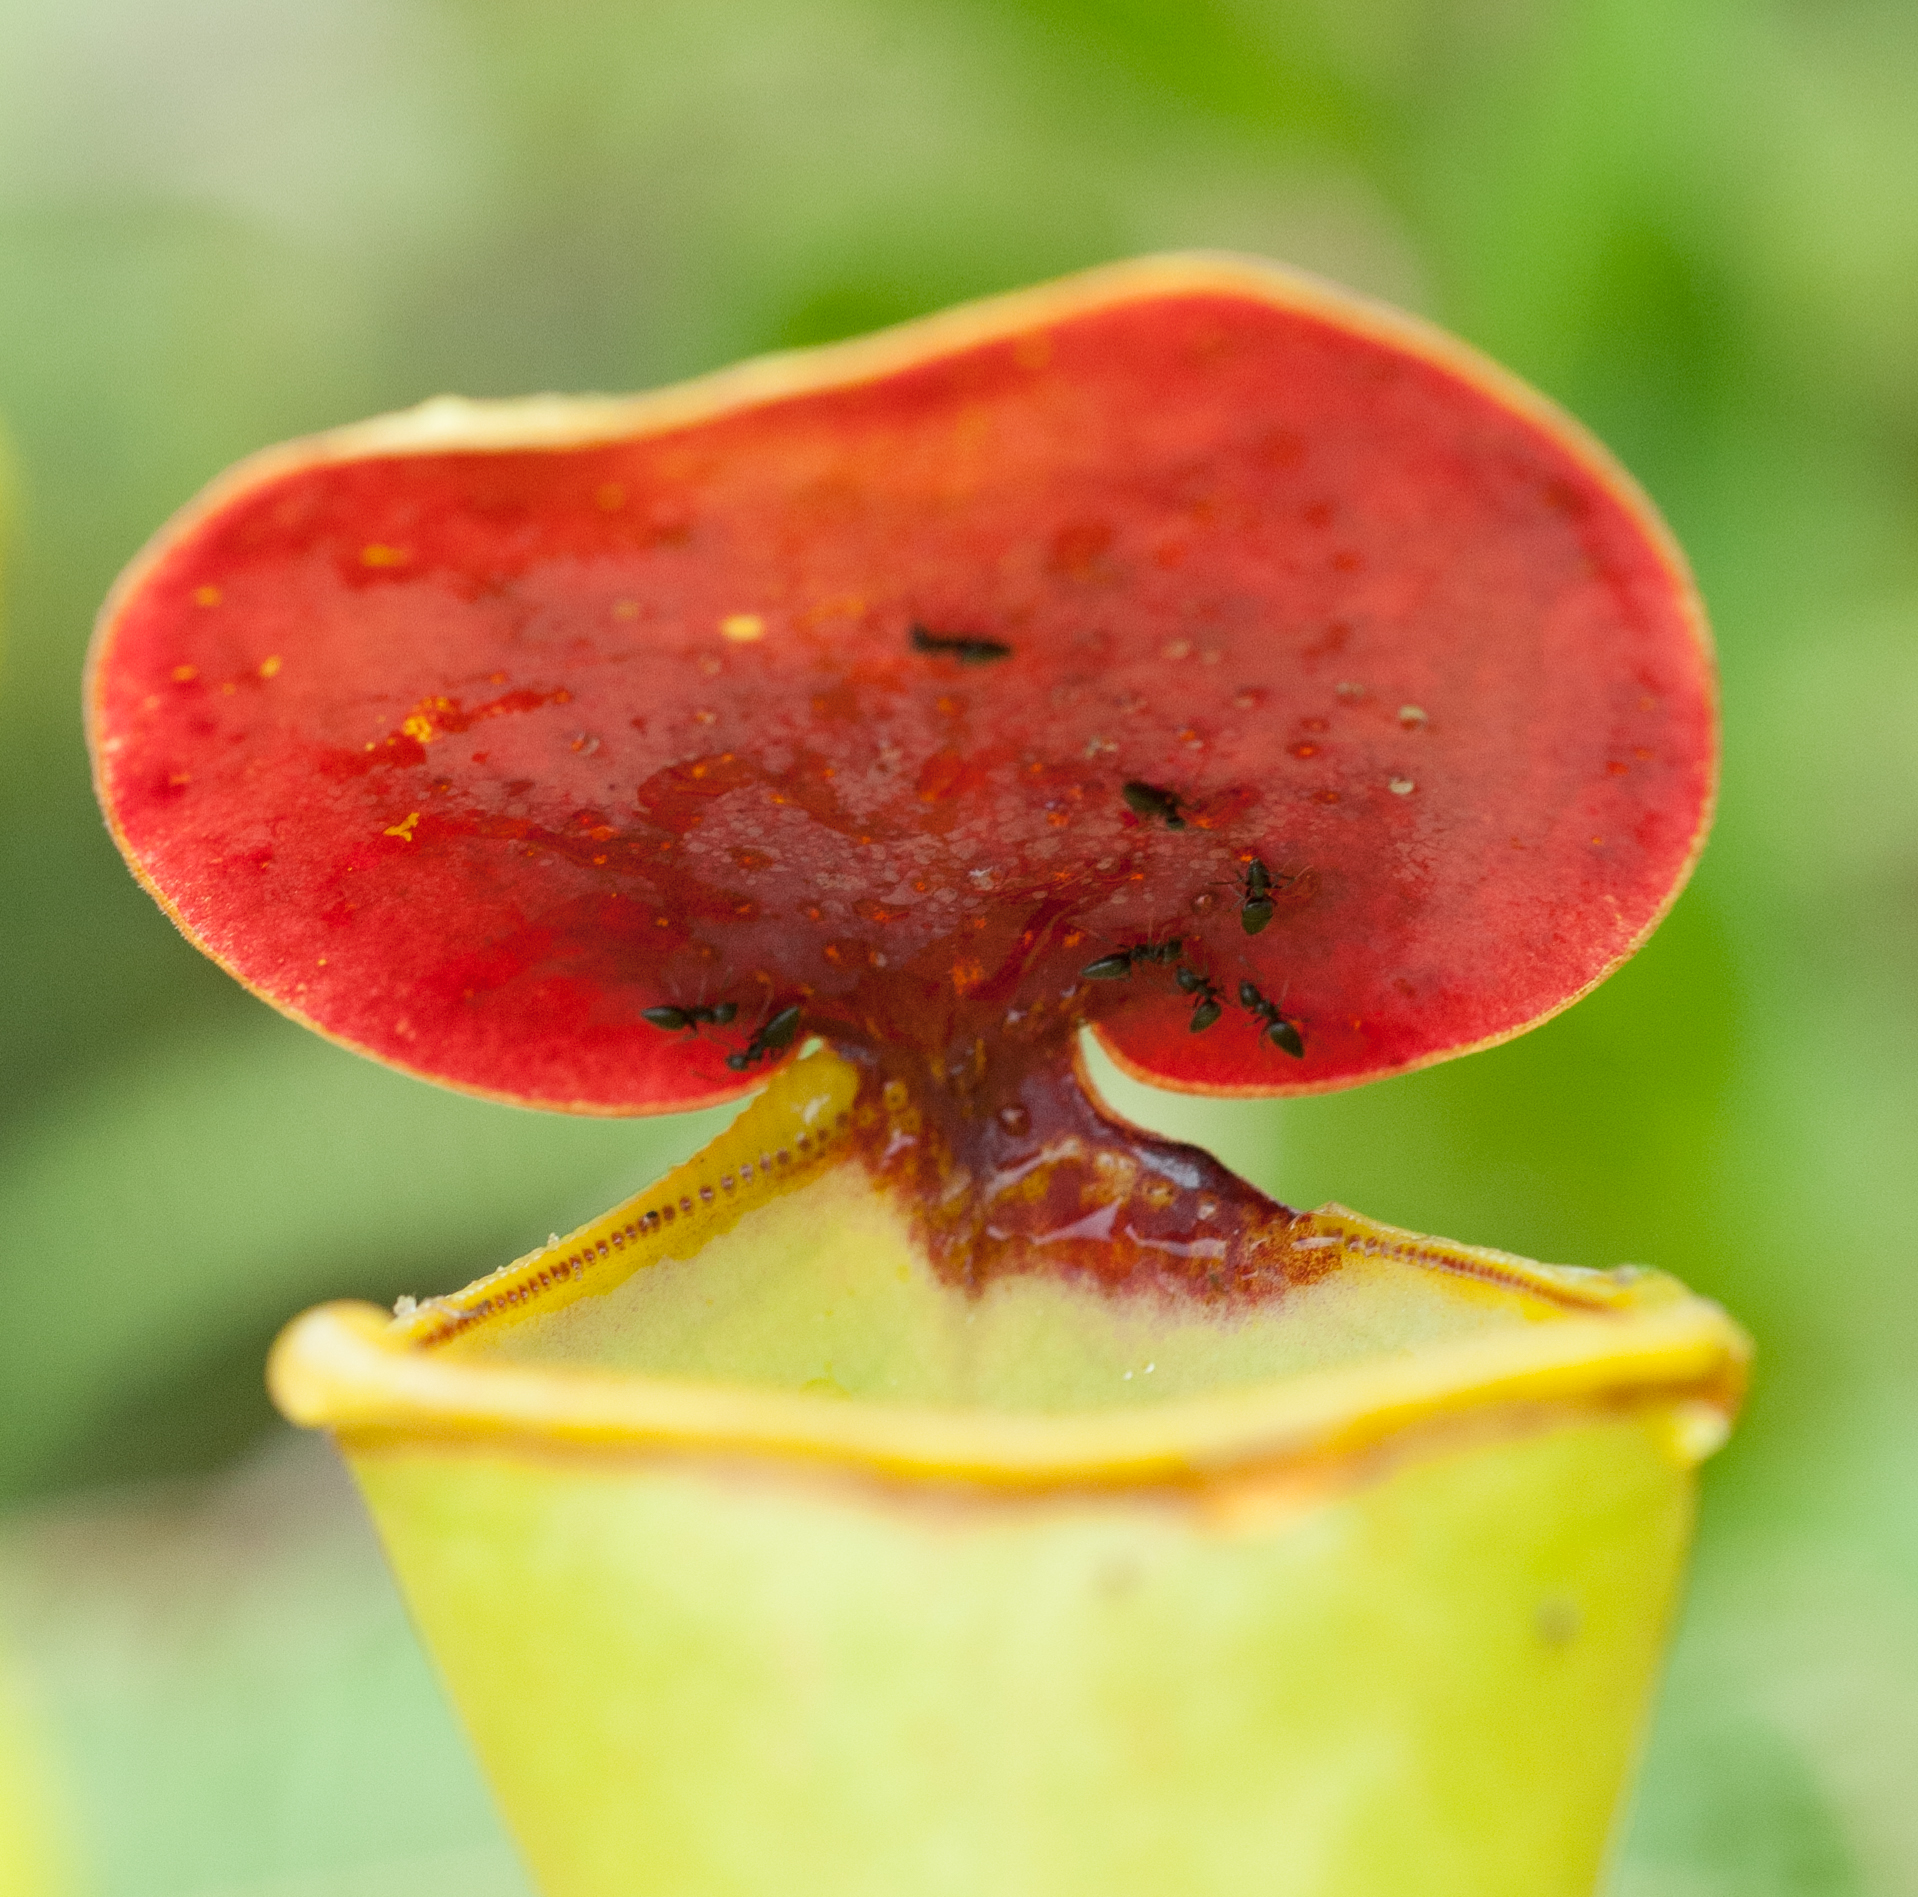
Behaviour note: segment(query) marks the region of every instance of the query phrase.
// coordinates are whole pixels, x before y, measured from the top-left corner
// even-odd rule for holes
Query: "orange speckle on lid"
[[[623,484],[616,482],[607,482],[598,487],[594,497],[596,506],[603,511],[610,512],[619,510],[624,504],[626,497],[626,491]]]
[[[196,588],[193,595],[194,602],[201,607],[213,607],[220,604],[223,596],[220,587],[208,584]]]
[[[420,819],[420,812],[413,811],[399,823],[385,829],[383,834],[410,843],[413,839],[413,831]]]
[[[404,720],[401,727],[403,733],[423,745],[430,743],[439,735],[428,718],[422,714],[415,713]]]
[[[263,679],[270,679],[276,676],[282,667],[282,659],[277,655],[270,655],[262,660],[258,668],[258,674]]]
[[[361,564],[369,568],[395,568],[406,564],[411,557],[408,549],[375,542],[364,546],[360,555]]]
[[[720,632],[726,640],[737,643],[751,643],[761,638],[765,630],[764,620],[758,615],[746,613],[727,615],[720,622]]]
[[[183,664],[173,667],[170,676],[175,682],[182,683],[192,682],[198,675],[197,668],[190,664]]]

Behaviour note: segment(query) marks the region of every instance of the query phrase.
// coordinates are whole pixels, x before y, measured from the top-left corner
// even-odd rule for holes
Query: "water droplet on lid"
[[[1397,777],[1390,780],[1389,789],[1395,795],[1406,796],[1412,793],[1416,787],[1414,781],[1408,778]]]
[[[1175,639],[1165,643],[1161,648],[1162,656],[1170,660],[1181,660],[1189,656],[1193,650],[1191,642],[1185,639]]]
[[[1404,704],[1399,708],[1398,717],[1401,724],[1409,729],[1427,722],[1427,714],[1423,708],[1414,704]]]

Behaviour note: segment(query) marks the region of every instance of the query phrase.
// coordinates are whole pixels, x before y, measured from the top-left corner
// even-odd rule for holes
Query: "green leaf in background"
[[[354,1492],[324,1444],[287,1435],[231,1476],[110,1501],[70,1501],[22,1518],[0,1544],[0,1612],[33,1634],[31,1677],[68,1798],[84,1893],[113,1897],[531,1897],[391,1586]]]
[[[0,1360],[0,1483],[16,1493],[205,1464],[231,1455],[269,1423],[260,1367],[274,1332],[314,1290],[357,1289],[380,1300],[442,1289],[534,1245],[685,1157],[730,1116],[710,1113],[634,1122],[536,1116],[432,1089],[334,1048],[292,1024],[266,1017],[154,1045],[108,1084],[47,1105],[0,1172],[0,1225],[20,1260]],[[527,1206],[551,1210],[545,1229],[527,1224]]]

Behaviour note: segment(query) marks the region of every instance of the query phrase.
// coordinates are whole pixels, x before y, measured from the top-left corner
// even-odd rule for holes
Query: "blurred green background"
[[[258,1006],[184,945],[120,867],[90,800],[77,703],[88,620],[118,567],[203,480],[254,446],[437,393],[636,388],[1149,248],[1219,245],[1281,256],[1432,314],[1536,381],[1604,434],[1657,497],[1694,556],[1721,638],[1728,746],[1721,822],[1697,881],[1645,954],[1589,1001],[1521,1043],[1430,1073],[1288,1108],[1173,1104],[1163,1114],[1296,1203],[1335,1196],[1388,1219],[1560,1260],[1664,1264],[1734,1307],[1761,1338],[1761,1375],[1745,1427],[1709,1473],[1698,1572],[1613,1897],[1843,1897],[1918,1893],[1918,1247],[1918,6],[1899,0],[1050,0],[4,0],[0,12],[0,489],[7,497],[0,729],[0,1827],[20,1852],[29,1808],[84,1892],[107,1897],[524,1897],[524,1887],[344,1487],[322,1450],[273,1426],[258,1367],[277,1323],[314,1299],[448,1288],[633,1188],[703,1139],[710,1123],[562,1123],[438,1094],[316,1042]]]

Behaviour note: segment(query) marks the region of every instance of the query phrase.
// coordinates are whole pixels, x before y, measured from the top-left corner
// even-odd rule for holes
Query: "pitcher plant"
[[[1270,1199],[1197,1149],[1130,1126],[1101,1101],[1082,1058],[1088,1035],[1137,1079],[1195,1093],[1286,1096],[1360,1084],[1506,1040],[1570,1004],[1644,942],[1701,849],[1715,788],[1715,679],[1702,612],[1671,536],[1605,450],[1537,394],[1431,327],[1266,263],[1176,256],[1125,265],[634,399],[441,400],[244,462],[163,531],[108,601],[92,658],[88,712],[102,806],[132,867],[188,936],[270,1003],[344,1044],[437,1082],[534,1108],[663,1113],[755,1094],[732,1129],[650,1191],[450,1297],[311,1311],[276,1346],[270,1383],[290,1418],[335,1432],[536,1881],[555,1897],[1145,1897],[1589,1894],[1601,1873],[1682,1571],[1696,1466],[1730,1428],[1749,1349],[1725,1315],[1658,1272],[1551,1267]]]

